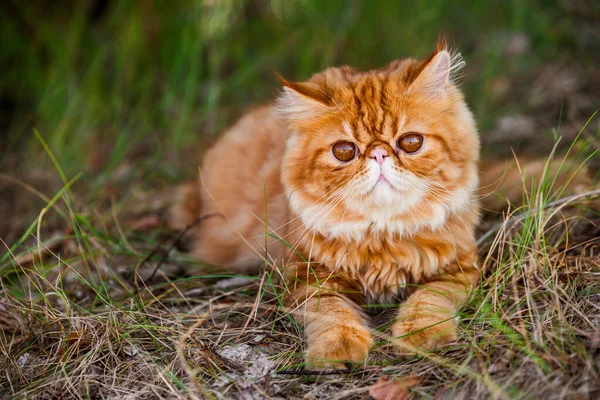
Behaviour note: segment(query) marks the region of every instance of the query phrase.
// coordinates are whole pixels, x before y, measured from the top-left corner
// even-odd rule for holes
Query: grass
[[[420,382],[410,390],[418,397],[469,398],[596,398],[600,392],[600,325],[599,204],[591,197],[569,198],[563,187],[573,172],[560,162],[567,151],[592,168],[597,159],[598,123],[592,108],[566,108],[558,136],[565,137],[550,155],[560,167],[531,178],[523,172],[524,204],[501,217],[491,214],[482,224],[482,232],[493,231],[481,244],[482,279],[461,315],[460,340],[439,353],[401,361],[393,357],[384,331],[391,314],[383,310],[376,323],[378,342],[365,366],[340,374],[324,376],[302,373],[302,332],[280,305],[285,290],[277,281],[277,273],[268,268],[255,276],[227,276],[179,252],[178,234],[165,228],[164,216],[172,197],[172,186],[193,170],[206,144],[247,107],[271,99],[278,89],[272,71],[300,80],[327,66],[346,63],[368,69],[405,55],[427,56],[439,32],[444,30],[468,58],[464,89],[480,123],[487,158],[505,152],[514,142],[499,145],[486,138],[500,116],[527,113],[549,124],[537,126],[536,147],[554,146],[555,110],[531,108],[519,95],[523,80],[542,73],[557,58],[575,59],[579,66],[594,65],[594,55],[579,38],[583,23],[559,7],[537,2],[476,3],[467,7],[436,0],[409,3],[353,1],[239,1],[227,2],[123,2],[59,4],[10,2],[0,13],[1,58],[0,93],[2,136],[0,143],[0,240],[0,398],[364,398],[378,378],[403,379],[417,376]],[[517,57],[506,53],[515,33],[524,35],[531,47]],[[575,94],[585,99],[585,87]]]
[[[416,359],[395,360],[383,328],[389,323],[390,312],[383,312],[377,319],[377,343],[366,365],[339,375],[319,376],[302,371],[302,333],[280,306],[285,290],[276,283],[277,274],[268,268],[257,276],[230,276],[212,272],[175,250],[165,258],[163,254],[178,236],[139,237],[134,230],[124,232],[115,219],[105,232],[98,231],[93,220],[75,211],[77,205],[68,189],[61,193],[61,208],[67,233],[60,237],[60,248],[34,234],[35,242],[30,248],[23,243],[11,250],[1,264],[2,287],[0,347],[3,373],[0,386],[9,396],[91,398],[129,395],[138,398],[303,397],[362,398],[379,378],[402,379],[419,376],[419,384],[411,390],[418,396],[486,398],[593,397],[598,390],[598,332],[600,287],[597,236],[600,212],[578,210],[588,197],[582,196],[574,201],[551,202],[562,189],[551,186],[556,177],[547,174],[528,194],[527,203],[506,216],[500,230],[481,244],[483,279],[473,293],[469,305],[461,312],[460,340],[437,354],[425,354]]]
[[[489,125],[497,116],[503,100],[490,96],[492,83],[555,57],[561,50],[577,51],[573,30],[576,21],[560,17],[561,9],[542,7],[542,3],[499,2],[492,10],[485,2],[476,3],[467,9],[439,0],[402,4],[381,1],[376,8],[365,1],[242,1],[216,2],[183,1],[172,7],[159,2],[142,5],[135,1],[113,2],[100,15],[85,2],[59,6],[24,6],[15,1],[0,16],[3,41],[2,64],[6,66],[0,80],[0,89],[16,116],[10,122],[7,151],[22,146],[24,137],[31,137],[31,126],[37,128],[53,149],[60,149],[63,168],[69,172],[91,170],[97,174],[111,174],[143,143],[150,162],[156,164],[170,156],[171,161],[201,137],[213,137],[244,108],[272,98],[277,89],[276,71],[291,79],[302,79],[330,65],[348,64],[363,68],[373,68],[400,57],[413,56],[423,57],[431,52],[439,32],[445,32],[467,57],[469,65],[481,67],[477,74],[468,74],[465,87],[469,97],[478,99],[474,107],[481,125]],[[510,38],[509,31],[525,33],[535,50],[516,58],[504,57],[503,52]],[[101,155],[90,154],[80,149],[100,147]],[[39,149],[35,141],[25,140],[31,152]],[[486,43],[480,43],[476,38],[486,32]]]

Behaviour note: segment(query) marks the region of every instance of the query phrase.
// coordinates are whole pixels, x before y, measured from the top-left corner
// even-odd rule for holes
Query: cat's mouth
[[[389,185],[390,183],[386,177],[381,173],[376,183],[376,185],[381,183],[385,183]]]
[[[375,191],[376,189],[381,188],[390,189],[393,187],[389,180],[385,177],[385,176],[382,171],[379,176],[375,182],[371,187],[367,193],[371,193]]]

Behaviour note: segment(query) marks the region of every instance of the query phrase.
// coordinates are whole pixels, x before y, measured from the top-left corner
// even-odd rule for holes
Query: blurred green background
[[[593,1],[461,1],[428,0],[416,1],[325,0],[79,1],[4,1],[0,13],[0,172],[41,187],[56,189],[51,183],[58,175],[32,129],[39,131],[68,177],[83,171],[84,179],[78,185],[93,194],[119,180],[126,188],[135,182],[149,187],[165,181],[168,185],[192,173],[203,148],[248,107],[272,100],[278,91],[275,70],[293,81],[304,79],[328,66],[347,64],[370,69],[404,56],[427,57],[439,33],[445,33],[451,44],[462,52],[467,62],[462,85],[479,122],[487,152],[507,154],[511,147],[549,151],[554,141],[552,129],[561,124],[561,133],[573,137],[599,107],[600,5]],[[0,212],[13,214],[16,207],[27,208],[29,203],[13,192],[10,185],[0,180]],[[593,120],[586,132],[591,144],[597,144],[598,123]]]

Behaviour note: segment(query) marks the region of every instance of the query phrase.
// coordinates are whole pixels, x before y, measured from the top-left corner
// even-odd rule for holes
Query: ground
[[[473,5],[469,10],[430,0],[405,8],[391,2],[372,7],[370,1],[290,2],[249,0],[238,2],[184,2],[170,9],[158,2],[82,1],[80,6],[9,2],[0,14],[2,40],[0,96],[0,398],[284,398],[517,398],[596,398],[600,397],[600,203],[598,196],[600,76],[598,69],[598,8],[591,2],[563,2],[552,7],[534,2]],[[347,63],[366,69],[405,55],[427,56],[439,31],[444,31],[467,58],[463,87],[481,128],[484,163],[506,157],[549,159],[559,166],[566,155],[572,168],[546,168],[547,173],[515,179],[520,189],[527,187],[523,200],[500,213],[485,210],[479,230],[482,279],[459,316],[459,339],[438,353],[398,359],[391,350],[385,332],[394,310],[384,310],[374,320],[378,339],[365,365],[327,375],[304,369],[302,331],[281,306],[282,291],[275,271],[268,266],[253,276],[230,276],[185,255],[185,235],[168,229],[165,219],[175,186],[193,174],[204,150],[244,109],[271,99],[277,91],[274,69],[292,79],[302,79],[328,65]],[[585,186],[562,190],[580,164],[587,168]]]

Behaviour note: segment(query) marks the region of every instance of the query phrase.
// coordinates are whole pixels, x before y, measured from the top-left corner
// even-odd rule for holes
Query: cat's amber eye
[[[410,133],[402,136],[398,141],[398,147],[407,153],[412,153],[418,151],[422,147],[423,141],[423,136],[419,134],[414,133]]]
[[[336,143],[332,146],[332,152],[335,158],[341,161],[347,162],[352,160],[356,155],[357,151],[355,143],[349,142],[344,141]]]

